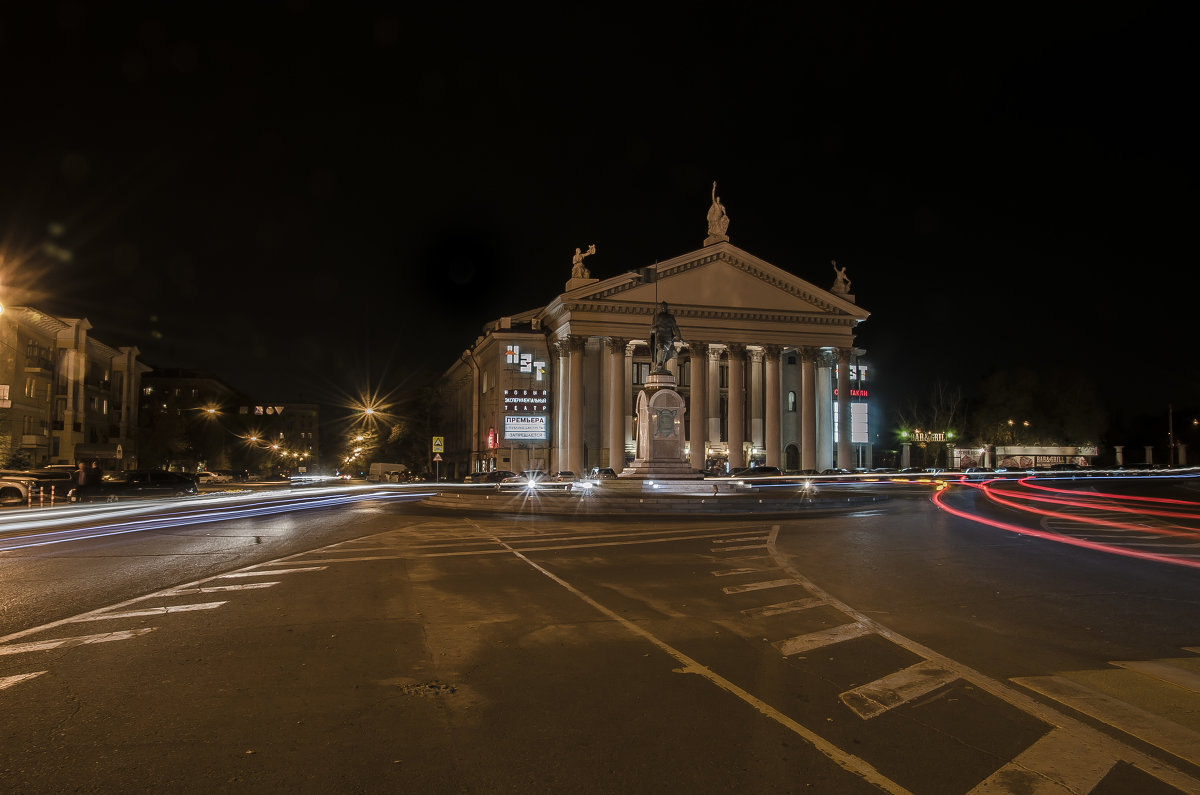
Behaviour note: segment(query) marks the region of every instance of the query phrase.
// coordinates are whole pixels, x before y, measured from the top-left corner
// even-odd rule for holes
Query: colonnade
[[[817,397],[829,394],[831,371],[836,364],[838,417],[835,445],[838,465],[849,468],[852,457],[850,437],[850,348],[701,342],[681,346],[680,354],[689,361],[689,383],[676,389],[688,397],[689,463],[693,469],[702,470],[712,454],[726,453],[730,470],[747,465],[746,448],[764,451],[766,465],[782,467],[784,422],[782,359],[796,355],[799,369],[798,434],[801,469],[818,469],[819,451],[830,443],[819,440],[819,428],[832,428],[829,401]],[[632,449],[634,436],[632,377],[635,347],[646,342],[612,337],[590,338],[574,335],[554,342],[557,359],[554,408],[554,467],[582,473],[586,470],[585,444],[608,449],[606,465],[619,472],[625,467],[626,448]],[[726,402],[722,407],[721,363],[724,356],[727,366]],[[589,417],[600,431],[585,441],[585,428]],[[678,377],[679,357],[669,361],[668,366]],[[600,375],[598,383],[588,383],[584,371]],[[832,448],[819,457],[832,459]]]

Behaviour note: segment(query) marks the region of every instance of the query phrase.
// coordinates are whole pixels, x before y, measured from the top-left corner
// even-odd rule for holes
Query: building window
[[[728,388],[729,384],[729,364],[721,364],[719,367],[719,386],[722,388]]]
[[[145,386],[142,391],[143,395],[149,396],[153,394],[155,388],[151,386]]]
[[[0,384],[0,400],[9,400],[9,385],[5,384]]]
[[[34,378],[26,378],[24,396],[30,398],[37,398],[37,380]]]
[[[791,365],[796,365],[797,360],[795,355],[788,355],[786,364]]]
[[[787,412],[796,412],[796,395],[794,391],[789,391],[787,399]]]
[[[633,374],[632,378],[634,384],[643,384],[647,381],[650,371],[650,364],[643,362],[633,362]]]

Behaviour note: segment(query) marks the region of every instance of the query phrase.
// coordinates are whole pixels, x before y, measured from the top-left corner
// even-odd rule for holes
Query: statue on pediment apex
[[[727,231],[729,224],[729,218],[724,207],[716,193],[716,180],[712,185],[712,204],[708,212],[708,241],[727,240]]]

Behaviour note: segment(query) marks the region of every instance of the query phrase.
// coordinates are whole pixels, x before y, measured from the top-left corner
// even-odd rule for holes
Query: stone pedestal
[[[638,395],[636,455],[635,460],[619,474],[619,478],[646,479],[700,479],[704,475],[694,472],[685,456],[685,438],[684,433],[685,401],[674,389],[675,379],[669,371],[653,372],[648,376],[645,389]]]

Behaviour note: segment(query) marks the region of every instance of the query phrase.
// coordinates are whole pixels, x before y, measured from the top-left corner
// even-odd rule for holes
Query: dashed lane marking
[[[99,643],[126,640],[154,631],[157,627],[147,627],[106,633],[16,644],[0,645],[0,655],[7,655],[51,650],[61,648],[68,648],[95,643]]]
[[[162,592],[143,598],[147,599],[151,598],[170,597],[235,591],[267,588],[281,584],[277,581],[271,582],[259,582],[230,585],[203,586],[170,590]]]
[[[1012,681],[1121,730],[1193,764],[1200,764],[1200,735],[1177,724],[1126,702],[1061,676],[1016,677]]]
[[[968,795],[1010,795],[1014,793],[1028,793],[1032,795],[1060,795],[1064,793],[1086,793],[1096,787],[1118,760],[1098,746],[1090,746],[1087,740],[1061,729],[1055,729],[1047,734],[970,791]]]
[[[806,610],[824,605],[822,600],[810,597],[761,607],[745,609],[741,611],[744,615],[751,616],[767,617]]]
[[[217,576],[211,579],[219,579],[260,576],[272,576],[302,572],[317,571],[325,570],[326,566],[312,566],[306,567],[288,569],[256,570],[242,571],[229,573]]]
[[[841,701],[863,719],[873,718],[893,708],[925,695],[957,679],[957,674],[928,661],[924,661],[871,682],[840,694]]]
[[[163,606],[133,611],[111,612],[99,612],[69,619],[69,623],[114,619],[120,619],[164,615],[170,613],[175,613],[214,609],[226,604],[226,600],[217,602],[201,603],[186,605]]]
[[[799,584],[793,579],[780,579],[734,586],[730,586],[723,588],[723,592],[727,594],[739,593],[760,590],[789,586],[793,586]]]
[[[791,656],[856,638],[873,633],[871,629],[860,623],[855,622],[838,626],[833,628],[786,639],[772,644],[785,656]]]
[[[5,689],[48,672],[45,671],[39,671],[37,672],[0,677],[0,691]]]

